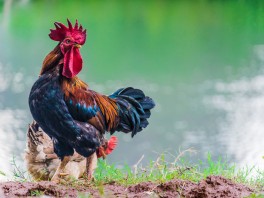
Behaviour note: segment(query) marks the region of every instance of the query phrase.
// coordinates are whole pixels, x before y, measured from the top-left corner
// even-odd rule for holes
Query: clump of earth
[[[210,176],[198,183],[196,183],[189,181],[176,179],[163,183],[144,182],[139,184],[133,185],[127,187],[114,183],[107,184],[97,187],[92,186],[75,188],[62,185],[58,185],[52,182],[47,181],[39,182],[15,182],[13,181],[0,183],[0,197],[28,197],[32,196],[55,197],[85,197],[89,195],[92,197],[137,197],[135,198],[159,197],[168,198],[172,197],[177,198],[177,197],[198,198],[222,197],[237,198],[249,196],[254,190],[242,184],[235,183],[230,180],[220,176]]]

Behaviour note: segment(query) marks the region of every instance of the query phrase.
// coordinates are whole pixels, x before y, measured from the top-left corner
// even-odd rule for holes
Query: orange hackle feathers
[[[105,118],[106,126],[106,130],[109,131],[117,125],[119,120],[118,119],[118,108],[116,103],[115,100],[111,99],[108,97],[104,95],[99,94],[95,92],[93,92],[94,96],[94,98],[96,101],[96,102]]]
[[[77,89],[86,90],[88,90],[88,85],[79,78],[76,76],[70,79],[66,78],[63,78],[62,85],[63,90],[66,97],[67,98],[69,98],[70,95],[75,93]]]
[[[50,69],[57,65],[62,58],[63,57],[59,47],[59,45],[57,45],[45,58],[43,62],[42,67],[40,74],[41,75]]]

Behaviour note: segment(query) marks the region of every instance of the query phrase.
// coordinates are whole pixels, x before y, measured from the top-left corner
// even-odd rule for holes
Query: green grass
[[[32,190],[30,193],[31,196],[40,196],[44,195],[44,192],[39,190]]]
[[[242,183],[252,187],[258,190],[264,190],[264,172],[259,171],[255,168],[248,168],[238,169],[234,164],[230,164],[226,161],[220,158],[216,161],[213,161],[211,156],[212,155],[208,154],[206,162],[202,162],[198,165],[191,165],[186,162],[182,157],[176,158],[175,162],[166,162],[166,154],[161,154],[156,161],[150,161],[148,165],[144,167],[140,166],[139,167],[139,163],[132,168],[126,165],[122,169],[116,168],[115,164],[110,164],[104,160],[99,160],[97,169],[94,175],[95,177],[95,184],[97,185],[114,182],[124,185],[128,185],[135,184],[148,181],[158,182],[159,183],[168,181],[175,178],[180,179],[198,182],[203,179],[210,175],[219,175],[238,183]],[[255,171],[254,178],[252,175]]]
[[[23,170],[16,162],[16,158],[13,154],[13,156],[10,162],[13,168],[13,180],[16,181],[22,182],[27,181],[32,181],[31,177],[27,174],[27,171]],[[6,174],[0,171],[2,175],[6,176]]]
[[[264,195],[262,194],[256,194],[254,193],[249,196],[246,198],[264,198]]]
[[[210,175],[218,175],[230,179],[235,182],[247,185],[253,188],[258,192],[264,191],[264,171],[257,170],[255,167],[249,168],[238,168],[234,165],[221,158],[217,160],[212,160],[212,156],[208,153],[206,161],[195,165],[188,163],[183,157],[186,152],[194,152],[190,149],[183,152],[176,156],[174,160],[166,161],[170,154],[162,154],[154,161],[150,161],[147,166],[142,166],[141,162],[144,156],[132,167],[125,165],[121,168],[117,168],[115,164],[111,164],[104,160],[99,159],[98,162],[97,168],[94,174],[94,181],[88,184],[85,180],[76,180],[72,179],[65,182],[65,185],[71,186],[76,188],[86,186],[96,186],[99,191],[100,191],[104,184],[111,183],[115,183],[127,186],[130,185],[150,181],[160,183],[171,180],[175,178],[189,181],[198,182]],[[13,180],[18,181],[33,181],[27,175],[26,171],[22,171],[21,167],[17,166],[15,157],[11,162],[13,166]],[[251,198],[260,197],[264,195],[252,194]],[[40,192],[35,191],[31,193],[39,194]],[[4,173],[0,172],[0,174],[5,175]]]

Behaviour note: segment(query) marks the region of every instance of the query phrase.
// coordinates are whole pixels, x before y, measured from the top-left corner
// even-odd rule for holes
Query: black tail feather
[[[126,133],[131,132],[132,132],[132,137],[138,132],[147,127],[149,123],[148,123],[147,119],[149,118],[151,114],[150,110],[155,107],[155,103],[154,102],[150,97],[146,96],[145,95],[142,90],[131,88],[133,87],[128,87],[126,88],[122,88],[118,90],[109,96],[111,98],[115,99],[117,103],[119,110],[119,124],[115,130],[111,131],[112,134],[115,131],[121,131]]]

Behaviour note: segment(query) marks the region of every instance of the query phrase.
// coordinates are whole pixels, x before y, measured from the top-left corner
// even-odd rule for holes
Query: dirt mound
[[[184,195],[187,197],[238,197],[244,197],[250,195],[253,191],[253,190],[246,186],[241,184],[234,183],[230,180],[219,176],[210,176],[203,180],[193,188],[189,189],[188,190]]]
[[[145,182],[127,187],[122,186],[114,183],[95,188],[90,187],[74,189],[73,188],[55,184],[51,182],[41,182],[37,183],[23,182],[8,182],[0,183],[0,197],[16,197],[35,196],[44,195],[52,197],[78,197],[78,195],[92,195],[92,197],[140,197],[161,197],[165,198],[176,197],[199,198],[223,197],[238,198],[247,196],[251,194],[253,190],[241,184],[237,184],[228,179],[218,176],[210,176],[198,183],[176,179],[160,184],[149,182]]]
[[[175,179],[165,183],[159,185],[148,182],[135,185],[128,188],[130,192],[139,193],[148,193],[153,192],[160,197],[184,197],[193,198],[226,197],[234,198],[239,197],[244,197],[249,195],[254,191],[251,189],[241,184],[237,184],[228,179],[224,178],[220,176],[210,176],[198,183],[182,180]]]
[[[0,197],[22,197],[33,196],[48,195],[52,197],[77,197],[78,192],[76,189],[65,187],[66,186],[57,185],[52,182],[44,181],[42,182],[35,183],[29,182],[5,182],[0,184],[1,191],[0,192]]]

